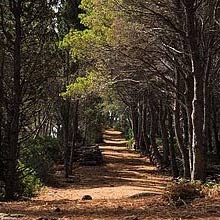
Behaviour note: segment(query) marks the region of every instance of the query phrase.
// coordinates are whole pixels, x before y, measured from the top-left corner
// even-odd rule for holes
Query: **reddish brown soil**
[[[101,146],[106,163],[106,165],[100,167],[96,166],[75,168],[74,175],[67,184],[62,177],[62,171],[56,172],[61,184],[56,187],[46,187],[38,197],[26,202],[20,202],[0,203],[0,213],[11,213],[24,214],[24,216],[19,218],[23,220],[42,219],[44,218],[50,220],[54,219],[99,220],[119,220],[124,219],[128,220],[155,219],[213,219],[220,219],[220,198],[218,197],[195,200],[192,204],[178,208],[165,202],[162,196],[167,185],[171,182],[170,177],[160,174],[149,162],[147,158],[142,158],[134,152],[127,150],[125,140],[121,138],[121,133],[113,130],[109,130],[104,133],[105,143]],[[87,201],[82,200],[83,195],[88,195],[92,196],[93,200]]]

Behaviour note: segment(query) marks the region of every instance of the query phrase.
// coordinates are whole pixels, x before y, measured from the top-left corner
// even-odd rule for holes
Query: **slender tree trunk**
[[[163,103],[160,103],[161,107],[160,108],[160,125],[162,138],[163,146],[163,162],[165,166],[169,166],[169,150],[170,146],[169,148],[168,132],[166,125],[166,123],[167,111],[164,110],[162,104]]]
[[[8,139],[8,153],[6,175],[5,181],[6,179],[5,196],[6,200],[10,200],[14,199],[17,185],[17,162],[19,150],[18,140],[19,134],[20,107],[21,103],[21,83],[20,85],[21,77],[21,42],[22,38],[21,29],[21,15],[22,11],[21,6],[21,0],[18,0],[15,4],[15,1],[11,0],[11,10],[14,16],[15,20],[15,31],[14,54],[14,58],[13,93],[13,101],[12,108],[10,113],[10,119],[7,133]]]
[[[143,143],[142,132],[143,116],[142,117],[143,109],[143,105],[140,104],[140,101],[138,104],[138,150],[139,150],[141,151],[143,147],[142,145]]]
[[[175,124],[175,131],[176,137],[178,144],[179,148],[181,152],[184,168],[184,178],[189,178],[190,176],[190,172],[189,157],[189,153],[186,146],[184,144],[183,135],[180,123],[180,106],[177,100],[175,100],[174,120]]]
[[[213,95],[212,101],[213,117],[213,131],[214,135],[215,145],[216,152],[219,158],[220,158],[220,146],[219,133],[219,129],[217,123],[217,110],[215,101],[215,97]]]
[[[0,72],[1,70],[0,75],[0,96],[2,100],[0,103],[0,153],[2,149],[2,143],[3,137],[2,137],[3,121],[3,111],[4,103],[3,82],[4,66],[4,62],[5,56],[3,51],[2,54],[0,54],[1,61]],[[1,157],[0,160],[2,159]]]
[[[203,82],[201,82],[201,76],[195,76],[194,78],[195,94],[193,102],[193,111],[192,115],[193,127],[193,143],[192,147],[193,151],[193,168],[191,172],[191,179],[193,180],[195,179],[204,180],[206,176],[206,156],[204,144],[203,139],[203,125],[204,121],[203,119],[204,111],[204,107],[203,100],[204,102],[203,95]]]
[[[190,171],[192,170],[193,164],[192,141],[193,132],[192,119],[192,109],[193,93],[194,87],[193,82],[193,78],[192,76],[188,76],[188,78],[186,80],[186,88],[185,95],[186,109],[188,125],[188,143],[189,157]]]
[[[168,113],[168,121],[169,137],[169,145],[170,157],[170,161],[171,165],[172,173],[173,178],[175,178],[179,176],[179,172],[176,160],[176,155],[174,143],[174,135],[173,124],[172,115],[170,111]]]
[[[180,123],[181,119],[180,118],[180,110],[181,112],[180,103],[180,98],[179,91],[180,93],[183,89],[182,88],[180,75],[177,69],[176,74],[176,86],[177,90],[175,99],[174,104],[175,107],[174,112],[174,121],[175,133],[177,141],[181,154],[183,162],[184,176],[184,178],[190,178],[190,170],[189,157],[189,153],[187,147],[184,143],[183,135],[183,131],[182,127]]]
[[[158,147],[156,143],[156,136],[157,126],[156,121],[157,123],[156,117],[156,113],[155,108],[154,108],[152,103],[150,103],[150,110],[151,120],[150,133],[151,149],[151,154],[153,158],[151,159],[155,160],[155,163],[159,165],[161,168],[162,166],[162,162],[163,160],[161,155],[158,149]]]
[[[77,135],[78,131],[78,122],[79,110],[78,112],[79,108],[79,101],[76,101],[74,108],[73,119],[74,117],[73,124],[73,128],[72,141],[72,145],[70,159],[70,175],[72,175],[72,170],[74,159],[74,152],[76,148]]]
[[[0,103],[0,168],[1,166],[0,173],[0,180],[4,180],[4,175],[5,171],[3,155],[4,154],[3,145],[3,132],[4,124],[3,126],[4,121],[3,117],[4,105],[4,96],[3,83],[4,69],[5,55],[3,51],[2,52],[0,55],[1,62],[0,71],[0,96],[2,99],[2,101]]]
[[[69,178],[68,177],[70,173],[70,168],[69,170],[70,165],[69,165],[71,150],[70,151],[69,136],[70,136],[69,131],[69,125],[70,121],[69,117],[70,111],[70,102],[69,100],[65,100],[64,103],[62,117],[63,117],[62,122],[63,120],[63,125],[64,143],[64,168],[65,178]]]
[[[134,141],[135,141],[134,145],[134,149],[137,150],[138,150],[139,139],[138,132],[138,116],[137,111],[135,107],[132,107],[131,110],[132,128],[134,135]]]
[[[145,154],[149,154],[150,143],[149,136],[149,129],[147,117],[147,110],[146,105],[144,102],[142,116],[143,117],[142,122],[143,120],[142,127],[142,131],[143,147],[142,152]]]

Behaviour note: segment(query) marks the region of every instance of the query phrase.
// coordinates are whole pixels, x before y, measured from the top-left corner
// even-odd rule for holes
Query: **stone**
[[[21,218],[26,216],[23,214],[10,214],[10,217],[17,218]]]
[[[125,220],[138,220],[140,219],[136,216],[129,216],[125,217]]]
[[[61,212],[61,210],[58,206],[54,211],[55,212]]]
[[[92,200],[92,197],[89,195],[84,195],[82,198],[82,200]]]

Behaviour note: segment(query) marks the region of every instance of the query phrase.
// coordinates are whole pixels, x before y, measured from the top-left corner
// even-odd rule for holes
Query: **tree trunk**
[[[18,140],[19,134],[20,107],[21,103],[21,87],[20,83],[21,79],[21,37],[21,12],[22,14],[21,5],[21,1],[17,1],[15,4],[14,1],[11,1],[11,10],[14,16],[15,20],[15,33],[14,52],[13,56],[14,60],[13,85],[13,102],[11,112],[9,113],[10,117],[9,117],[7,134],[8,144],[8,157],[7,159],[5,183],[6,183],[5,192],[5,196],[6,200],[11,200],[15,198],[15,194],[17,187],[17,162],[19,150]]]
[[[163,103],[160,103],[161,107],[160,108],[160,125],[162,138],[163,146],[163,163],[165,166],[169,166],[169,150],[170,146],[169,148],[168,132],[166,125],[166,123],[167,111],[164,110],[162,104]]]
[[[142,126],[142,130],[143,146],[143,150],[142,148],[143,153],[148,154],[149,154],[150,145],[149,134],[149,127],[147,117],[147,109],[145,103],[143,106],[142,118],[143,117],[142,121],[143,121]]]
[[[196,15],[195,4],[195,0],[186,0],[185,2],[186,22],[187,34],[191,52],[191,59],[192,71],[194,86],[193,110],[192,115],[193,134],[192,141],[192,159],[193,161],[191,173],[191,179],[193,180],[197,179],[198,180],[204,180],[206,176],[205,172],[206,168],[206,155],[204,147],[204,141],[203,139],[204,137],[203,133],[204,121],[204,67],[203,66],[204,62],[202,58],[202,54],[200,52],[202,46],[200,40],[200,30],[197,29],[201,27],[199,27]]]
[[[176,80],[175,78],[176,84],[176,89],[177,87],[176,96],[174,102],[175,109],[174,110],[174,123],[175,133],[177,141],[181,154],[183,162],[184,175],[183,173],[184,178],[190,178],[190,170],[189,157],[189,153],[187,147],[184,143],[183,134],[183,129],[180,127],[182,127],[180,123],[181,119],[180,118],[180,110],[181,112],[180,104],[181,98],[179,94],[179,92],[182,92],[183,88],[182,89],[183,85],[181,85],[181,79],[178,70],[176,72]]]
[[[192,114],[193,128],[193,142],[192,146],[193,154],[193,167],[191,173],[191,178],[192,180],[196,179],[200,180],[204,180],[206,176],[206,171],[205,173],[206,167],[206,156],[204,144],[203,139],[203,126],[204,120],[203,122],[204,110],[204,105],[203,100],[204,102],[203,95],[203,83],[201,80],[201,76],[195,76],[194,79],[194,84],[195,88],[194,91],[193,110]]]
[[[78,122],[79,110],[78,112],[79,108],[79,101],[76,101],[74,106],[73,119],[74,117],[73,124],[72,141],[71,146],[73,147],[71,147],[70,164],[70,175],[72,175],[72,171],[74,159],[74,152],[76,148],[77,135],[78,131]]]
[[[3,50],[1,54],[0,53],[1,58],[0,77],[0,96],[2,99],[2,101],[0,103],[0,155],[1,157],[2,149],[3,139],[2,135],[3,123],[3,109],[4,97],[3,82],[4,66],[4,62],[5,56]],[[2,159],[0,156],[0,164]]]
[[[219,158],[220,158],[220,144],[219,135],[219,131],[217,123],[218,123],[217,120],[217,110],[215,101],[215,97],[213,95],[212,101],[213,117],[213,129],[215,144],[216,152]]]
[[[136,108],[137,107],[131,107],[131,114],[132,124],[132,128],[134,135],[134,149],[137,150],[138,150],[139,139],[138,132],[138,114]]]
[[[63,105],[62,120],[63,125],[64,143],[64,172],[65,178],[68,178],[70,173],[70,163],[69,165],[71,151],[70,149],[69,140],[70,136],[69,131],[70,126],[69,125],[70,121],[69,117],[70,111],[70,100],[68,99],[64,101]]]
[[[172,115],[170,111],[169,110],[168,117],[168,121],[169,137],[169,145],[170,157],[170,161],[171,165],[172,173],[173,178],[175,178],[179,176],[179,172],[176,160],[176,155],[174,143],[174,136]]]
[[[192,154],[193,156],[192,149],[192,134],[193,130],[192,123],[192,109],[193,93],[194,87],[193,82],[193,78],[192,76],[188,76],[188,78],[186,80],[186,88],[185,95],[186,109],[188,125],[188,144],[189,156],[190,172],[192,169],[193,165],[193,161]]]
[[[156,136],[157,126],[156,121],[157,123],[156,117],[156,113],[155,108],[154,108],[152,103],[150,103],[150,112],[151,118],[150,135],[151,147],[151,151],[152,161],[157,164],[161,167],[162,167],[162,162],[163,160],[161,155],[158,149],[158,147],[156,143]]]
[[[189,153],[185,145],[184,144],[182,131],[180,123],[180,108],[179,104],[177,100],[175,100],[174,120],[175,124],[175,132],[177,141],[182,157],[184,169],[184,178],[189,178],[190,176],[189,156]]]

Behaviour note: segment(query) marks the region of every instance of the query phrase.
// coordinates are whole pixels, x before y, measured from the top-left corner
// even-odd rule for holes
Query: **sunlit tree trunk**
[[[198,30],[198,22],[196,17],[195,8],[195,1],[189,0],[185,0],[186,17],[186,21],[188,38],[191,52],[191,61],[192,67],[191,65],[192,70],[194,86],[193,108],[192,115],[193,134],[192,139],[192,161],[193,161],[191,173],[191,178],[192,180],[196,179],[200,180],[204,180],[206,176],[205,172],[206,168],[206,158],[203,139],[204,138],[203,134],[204,118],[204,82],[203,84],[204,76],[203,61],[200,54],[201,48],[201,42],[198,42],[200,37]]]

